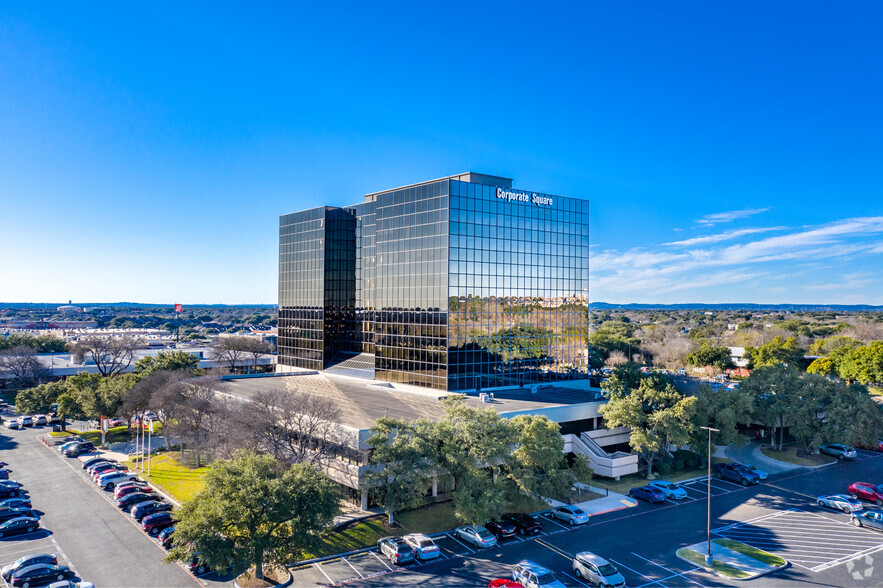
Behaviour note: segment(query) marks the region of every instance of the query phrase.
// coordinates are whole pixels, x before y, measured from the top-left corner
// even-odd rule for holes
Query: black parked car
[[[174,541],[173,537],[175,530],[175,526],[170,526],[162,529],[157,537],[164,549],[169,550],[173,547]]]
[[[149,501],[160,501],[160,496],[154,493],[149,493],[137,492],[135,493],[129,494],[117,500],[117,505],[122,509],[126,511],[130,511],[132,507],[139,503]]]
[[[28,533],[33,532],[40,527],[39,519],[26,517],[20,517],[18,518],[11,519],[0,524],[0,538],[6,537],[12,535]]]
[[[516,531],[516,525],[510,522],[492,520],[484,526],[496,537],[498,541],[515,537]]]
[[[67,457],[75,457],[91,452],[95,450],[95,445],[91,442],[83,442],[74,445],[64,450],[63,454]]]
[[[501,520],[508,523],[515,525],[516,531],[523,536],[528,536],[540,533],[542,529],[541,524],[534,519],[531,515],[524,513],[507,513],[502,515]]]
[[[20,569],[12,575],[11,582],[13,587],[27,586],[34,586],[47,583],[54,581],[59,581],[72,576],[72,572],[68,567],[63,565],[41,564],[37,564]]]
[[[15,561],[2,569],[0,573],[4,579],[9,580],[14,573],[26,567],[38,564],[48,564],[57,565],[57,559],[54,554],[36,553],[24,556]]]
[[[0,509],[0,522],[1,522],[20,517],[26,517],[37,518],[31,509],[25,507],[11,508],[8,507],[4,509]]]
[[[0,509],[7,508],[23,508],[21,507],[31,508],[32,504],[30,498],[26,497],[18,497],[16,498],[7,498],[0,501]]]
[[[87,460],[83,464],[82,469],[85,470],[94,465],[101,462],[118,463],[117,460],[101,456],[97,456]]]
[[[0,486],[0,499],[5,499],[10,498],[17,497],[21,496],[21,489],[17,488],[5,486]]]
[[[728,462],[730,463],[718,463],[713,465],[716,477],[739,483],[745,486],[759,483],[760,477],[758,474],[737,463]]]
[[[143,501],[131,507],[130,511],[130,515],[138,521],[141,522],[146,516],[161,512],[172,511],[172,505],[161,501]]]

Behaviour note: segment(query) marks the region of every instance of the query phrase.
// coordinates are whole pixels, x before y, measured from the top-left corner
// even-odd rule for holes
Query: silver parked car
[[[816,499],[819,506],[826,507],[841,511],[848,514],[854,512],[861,511],[864,505],[858,500],[848,495],[841,494],[831,495],[820,496]]]
[[[613,588],[626,588],[625,578],[619,572],[615,566],[605,559],[591,552],[585,551],[577,553],[573,561],[573,571],[577,578],[586,580],[591,584],[602,587]]]
[[[497,539],[485,527],[478,525],[464,525],[456,529],[455,533],[459,539],[472,543],[475,547],[484,548],[493,547],[497,545]]]
[[[842,444],[838,444],[833,444],[821,445],[820,450],[821,452],[841,460],[844,459],[853,459],[857,457],[857,454],[854,448]]]
[[[551,510],[550,515],[554,518],[567,522],[572,526],[589,522],[589,515],[579,507],[565,505],[556,507]]]

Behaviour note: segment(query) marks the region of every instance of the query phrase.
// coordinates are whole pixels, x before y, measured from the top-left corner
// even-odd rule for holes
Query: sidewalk
[[[585,485],[578,482],[575,484],[580,487],[602,495],[601,497],[572,505],[577,506],[590,515],[596,515],[637,506],[637,500],[625,495],[613,492],[608,492],[606,489]],[[546,501],[553,507],[564,505],[565,503],[552,499]]]
[[[770,474],[775,474],[787,472],[802,468],[802,466],[776,460],[765,455],[761,451],[761,444],[754,442],[750,442],[738,448],[726,447],[726,456],[737,462],[745,464],[754,465]]]

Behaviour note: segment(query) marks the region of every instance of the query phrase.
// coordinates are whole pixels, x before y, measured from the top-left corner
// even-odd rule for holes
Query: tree
[[[239,451],[232,460],[221,460],[214,463],[205,478],[205,487],[191,500],[186,503],[176,516],[176,542],[168,557],[169,561],[188,558],[195,551],[206,564],[217,569],[224,569],[232,562],[245,562],[254,566],[256,578],[263,579],[263,564],[285,565],[319,541],[319,534],[328,527],[339,512],[339,496],[333,481],[308,464],[300,464],[284,467],[270,456]]]
[[[34,348],[22,345],[0,351],[0,372],[6,372],[11,375],[14,385],[19,388],[25,388],[41,382],[49,378],[52,374],[40,361],[37,357],[37,352]]]
[[[544,415],[517,415],[509,421],[517,433],[515,449],[512,454],[515,460],[511,467],[510,477],[515,484],[519,492],[537,498],[560,498],[568,495],[574,481],[586,483],[591,480],[592,471],[587,458],[577,454],[573,467],[568,467],[564,447],[564,439],[561,435],[559,425]]]
[[[37,414],[49,412],[51,405],[57,402],[60,395],[64,394],[68,388],[64,381],[57,381],[44,384],[18,392],[15,399],[16,414]]]
[[[146,356],[136,362],[134,370],[136,374],[140,374],[145,376],[156,371],[172,371],[183,370],[194,376],[199,376],[204,375],[204,371],[199,367],[200,359],[193,355],[182,351],[161,351],[155,356]]]
[[[344,440],[344,431],[340,425],[341,411],[331,400],[320,395],[299,390],[271,390],[259,392],[248,403],[250,410],[242,411],[241,406],[233,406],[233,410],[227,419],[233,432],[255,450],[268,452],[278,459],[291,463],[307,462],[317,466],[326,465],[328,460],[335,457]]]
[[[834,360],[828,357],[822,357],[814,360],[807,368],[807,373],[825,376],[835,376],[839,374]]]
[[[699,428],[705,426],[720,430],[713,434],[713,441],[719,445],[741,444],[745,437],[739,433],[738,425],[748,425],[752,421],[753,397],[741,389],[714,388],[706,385],[700,385],[696,397],[693,419],[694,431],[690,444],[692,448],[701,447],[707,440],[707,431]]]
[[[123,372],[132,364],[135,352],[141,344],[141,339],[129,336],[114,337],[110,336],[92,336],[81,339],[74,344],[72,351],[74,357],[78,363],[82,361],[86,354],[90,355],[101,375],[108,376]]]
[[[686,364],[698,367],[712,366],[720,371],[731,369],[735,367],[728,348],[724,346],[716,346],[708,343],[704,343],[697,349],[689,353],[685,358]]]
[[[796,368],[791,365],[785,365],[780,363],[756,369],[749,378],[740,385],[742,391],[752,396],[754,400],[754,414],[755,418],[765,424],[773,434],[772,440],[774,449],[781,450],[784,440],[784,428],[788,425],[788,421],[799,398],[799,373]],[[779,434],[777,442],[775,432],[778,427]]]
[[[750,365],[750,369],[754,369],[779,364],[784,364],[795,367],[800,366],[804,355],[804,350],[798,345],[797,340],[793,337],[784,339],[780,336],[776,336],[773,340],[759,347],[754,347],[748,346],[745,350],[745,357],[749,359]]]
[[[171,427],[173,431],[178,434],[184,439],[188,439],[195,451],[196,467],[200,467],[201,450],[207,435],[212,429],[212,420],[221,413],[221,407],[217,399],[216,392],[221,390],[221,383],[217,378],[195,378],[184,381],[180,387],[181,395],[178,399],[177,416]]]
[[[438,449],[433,458],[443,472],[455,480],[455,489],[451,492],[456,516],[467,523],[482,524],[488,520],[499,517],[505,511],[508,504],[506,486],[497,482],[500,476],[508,473],[512,447],[516,440],[516,432],[510,423],[491,408],[477,409],[468,406],[461,395],[445,397],[442,401],[447,415],[433,427],[435,445]]]
[[[411,422],[404,419],[380,417],[371,429],[371,437],[366,441],[373,449],[370,461],[373,467],[363,475],[360,482],[363,488],[375,492],[388,515],[388,521],[391,526],[394,522],[394,515],[401,510],[418,506],[430,485],[435,472],[434,466],[427,456],[432,454],[431,439],[432,424],[424,420]]]
[[[866,346],[862,346],[851,348],[841,356],[837,364],[838,372],[841,378],[850,382],[855,381],[865,384],[883,382],[883,341],[875,341]]]
[[[628,365],[619,367],[623,376],[611,384],[610,379],[602,385],[609,399],[599,410],[608,428],[626,426],[631,428],[630,445],[647,466],[648,477],[652,477],[653,464],[667,454],[671,445],[688,444],[694,431],[692,422],[696,399],[679,393],[663,374],[654,373],[640,379],[638,387],[625,387],[622,382],[633,379]]]
[[[224,336],[217,339],[211,347],[211,354],[213,358],[219,361],[227,363],[230,371],[233,372],[237,364],[242,362],[251,353],[254,348],[254,341],[251,337],[239,336]]]
[[[272,348],[269,343],[263,341],[256,338],[249,338],[249,345],[247,349],[248,353],[252,355],[253,363],[253,371],[257,373],[257,362],[261,355],[266,355],[272,353]]]
[[[17,333],[12,333],[5,337],[0,338],[0,350],[8,350],[20,346],[28,347],[33,349],[38,353],[56,353],[68,351],[68,344],[65,340],[49,334],[35,336],[25,333]]]
[[[828,435],[836,424],[830,420],[829,410],[837,391],[837,384],[818,374],[798,374],[797,396],[790,417],[790,432],[793,437],[804,444],[805,451],[810,452],[816,450],[829,439]]]
[[[167,450],[172,448],[170,443],[172,424],[179,416],[186,401],[184,393],[184,383],[193,376],[185,370],[175,371],[155,371],[140,379],[126,396],[121,406],[121,410],[128,418],[139,415],[148,408],[153,409],[163,427],[163,434]]]
[[[883,432],[883,408],[875,402],[864,386],[858,384],[848,385],[836,383],[837,390],[828,409],[827,420],[829,438],[851,445],[859,444],[873,447]]]

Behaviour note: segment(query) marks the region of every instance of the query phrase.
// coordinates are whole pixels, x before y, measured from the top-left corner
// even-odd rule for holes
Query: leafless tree
[[[271,346],[267,343],[257,338],[249,338],[249,343],[248,352],[252,355],[253,361],[253,367],[255,374],[257,371],[257,362],[261,355],[271,354],[272,350]]]
[[[291,463],[307,462],[318,466],[333,458],[345,439],[340,423],[340,411],[329,399],[305,392],[272,390],[262,392],[249,400],[246,406],[239,405],[231,423],[231,428],[239,429],[237,435],[252,448],[269,453],[278,459]]]
[[[242,362],[251,352],[253,345],[253,341],[251,338],[242,336],[230,336],[226,337],[219,337],[213,344],[211,348],[211,354],[214,359],[227,363],[231,372],[235,371],[236,364]]]
[[[129,418],[151,408],[157,415],[157,420],[163,425],[163,434],[167,449],[171,449],[170,437],[172,433],[172,423],[179,417],[186,400],[184,393],[184,383],[193,376],[185,370],[168,371],[162,370],[154,372],[137,382],[124,397],[121,412]]]
[[[101,374],[105,376],[113,375],[124,371],[132,364],[135,351],[141,346],[141,340],[131,336],[90,336],[79,340],[72,347],[73,356],[77,362],[81,362],[87,354],[91,356]]]
[[[219,379],[208,377],[190,379],[182,384],[181,391],[183,396],[178,413],[178,417],[174,422],[172,428],[182,439],[188,440],[195,453],[196,467],[201,467],[201,453],[212,432],[216,431],[214,420],[222,413],[222,406],[219,402],[217,392],[222,391],[222,384]]]
[[[605,366],[612,367],[627,363],[628,359],[624,352],[618,350],[614,350],[609,354],[608,358],[605,362]]]
[[[37,352],[34,348],[23,345],[19,345],[7,350],[0,351],[0,372],[6,372],[11,375],[16,387],[23,388],[36,384],[48,379],[51,375],[49,371],[36,356]]]

